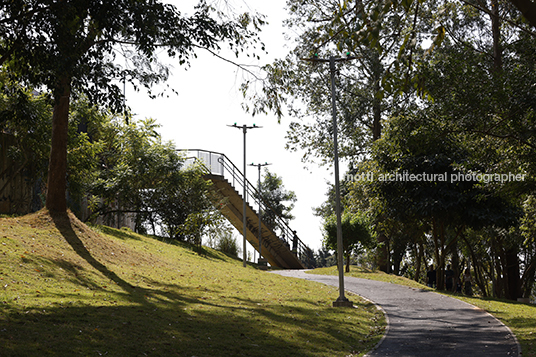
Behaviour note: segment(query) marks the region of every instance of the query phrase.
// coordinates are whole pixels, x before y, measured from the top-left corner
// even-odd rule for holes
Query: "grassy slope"
[[[102,227],[100,233],[91,230],[72,216],[52,218],[46,211],[24,217],[0,219],[0,343],[2,356],[91,356],[95,355],[128,356],[341,356],[363,354],[375,345],[383,334],[384,318],[373,306],[354,297],[358,309],[334,309],[330,307],[338,295],[336,289],[316,283],[281,277],[249,267],[244,269],[239,261],[216,251],[208,250],[206,256],[200,257],[187,246],[171,245],[126,231]]]
[[[445,293],[442,293],[467,302],[480,308],[490,313],[500,320],[511,329],[516,336],[521,346],[523,356],[528,357],[536,357],[536,306],[507,300],[491,299],[487,299],[476,297],[469,297],[461,295]],[[424,289],[434,290],[412,280],[405,278],[380,272],[372,271],[354,267],[351,267],[351,272],[345,275],[360,278],[383,281],[393,283]],[[313,273],[334,275],[338,274],[337,267],[331,267],[327,268],[317,269]]]

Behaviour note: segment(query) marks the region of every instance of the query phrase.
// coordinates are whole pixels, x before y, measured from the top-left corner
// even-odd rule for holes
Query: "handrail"
[[[191,149],[187,150],[181,150],[190,153],[196,153],[195,156],[188,157],[188,159],[195,159],[201,162],[210,173],[227,178],[226,174],[231,177],[230,183],[238,192],[242,192],[237,187],[242,189],[244,180],[246,185],[246,197],[242,198],[248,203],[248,195],[253,198],[254,202],[265,212],[270,211],[274,213],[275,218],[274,222],[276,226],[271,229],[277,228],[280,231],[279,238],[306,266],[310,265],[308,261],[312,254],[312,250],[298,238],[296,231],[292,230],[288,224],[273,208],[269,203],[264,200],[256,188],[247,180],[239,169],[229,160],[225,154],[201,149]]]

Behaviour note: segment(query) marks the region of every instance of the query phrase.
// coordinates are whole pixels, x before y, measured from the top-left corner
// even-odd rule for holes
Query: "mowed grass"
[[[522,355],[526,357],[536,357],[536,306],[502,299],[484,298],[476,296],[470,297],[463,295],[443,292],[439,292],[447,295],[465,301],[486,311],[500,320],[513,331],[521,346]],[[360,278],[375,280],[398,284],[432,291],[433,289],[409,279],[402,277],[377,271],[373,271],[353,266],[351,266],[351,272],[344,275]],[[339,273],[336,267],[316,269],[310,273],[318,274],[335,275]]]
[[[332,308],[331,304],[338,296],[336,288],[302,280],[287,278],[256,269],[253,265],[243,268],[240,260],[210,249],[202,257],[190,246],[166,244],[156,239],[105,227],[90,229],[72,215],[51,217],[45,210],[25,217],[0,219],[0,356],[307,356],[338,356],[361,355],[373,348],[383,334],[385,323],[383,315],[372,305],[353,296],[357,308]]]

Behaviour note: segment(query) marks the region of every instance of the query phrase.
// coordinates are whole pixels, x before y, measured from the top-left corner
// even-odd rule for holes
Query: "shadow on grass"
[[[367,337],[363,335],[356,336],[347,325],[339,330],[332,328],[342,324],[329,318],[317,317],[319,309],[299,308],[284,306],[273,306],[269,308],[251,308],[257,303],[252,300],[244,299],[245,306],[228,307],[206,302],[192,304],[180,296],[168,294],[169,300],[156,302],[154,306],[118,306],[108,302],[106,306],[57,306],[44,309],[40,307],[20,309],[8,305],[0,333],[0,344],[2,348],[2,356],[70,356],[77,355],[144,356],[288,356],[304,357],[316,355],[328,356],[335,351],[340,351],[340,355],[359,349],[363,352],[372,346],[364,346],[358,341]],[[321,336],[311,342],[311,330],[322,331]],[[292,330],[278,331],[273,329],[274,322]]]
[[[149,304],[145,298],[141,295],[139,293],[140,288],[131,285],[121,278],[115,273],[107,268],[107,267],[92,256],[74,230],[71,224],[69,217],[66,213],[56,213],[54,214],[50,213],[56,227],[64,238],[78,255],[82,258],[95,269],[111,280],[127,293],[131,295],[133,300],[140,304],[145,305]]]
[[[220,251],[217,252],[214,250],[203,247],[199,250],[199,247],[193,244],[182,242],[178,240],[151,235],[145,235],[148,237],[170,245],[177,246],[187,249],[196,253],[201,257],[203,257],[218,260],[225,260],[224,256],[235,261],[241,261],[240,257]],[[136,240],[141,240],[132,232],[100,225],[96,228],[103,233],[123,240],[127,240],[131,239]],[[257,264],[248,262],[248,265],[258,269],[260,269]]]
[[[136,235],[131,232],[119,229],[117,229],[102,225],[96,226],[96,228],[103,233],[123,240],[141,240]]]
[[[166,284],[150,281],[155,288],[144,288],[132,286],[91,255],[72,227],[68,216],[52,216],[57,228],[76,253],[96,270],[117,284],[124,291],[108,293],[116,295],[114,299],[103,299],[99,306],[85,306],[83,300],[76,300],[70,303],[63,299],[56,300],[53,305],[24,307],[14,302],[4,302],[4,308],[0,317],[0,343],[2,356],[65,356],[82,355],[138,356],[142,355],[163,356],[294,356],[298,357],[315,356],[344,355],[360,349],[369,349],[360,344],[360,340],[368,338],[363,334],[351,332],[347,322],[341,323],[342,309],[329,316],[330,308],[324,308],[303,298],[311,307],[295,307],[259,299],[240,299],[238,306],[230,306],[218,299],[203,300],[198,289],[182,287],[177,284]],[[70,270],[72,275],[76,275],[76,267],[62,265]],[[311,331],[321,331],[312,342]],[[212,291],[212,296],[218,295],[220,291]],[[98,301],[93,298],[90,303],[94,304]],[[333,328],[340,325],[340,331]]]

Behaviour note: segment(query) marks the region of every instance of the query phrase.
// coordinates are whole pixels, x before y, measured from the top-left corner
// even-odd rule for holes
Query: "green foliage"
[[[236,54],[252,43],[258,42],[255,35],[263,21],[245,14],[234,20],[222,12],[215,14],[215,9],[204,2],[198,4],[192,17],[183,16],[173,5],[155,1],[130,0],[92,1],[73,0],[58,2],[41,0],[34,1],[1,2],[0,15],[2,22],[0,29],[0,65],[4,66],[9,75],[37,88],[46,87],[51,93],[54,100],[53,120],[46,207],[52,211],[65,212],[67,208],[66,196],[68,121],[71,96],[85,95],[91,102],[107,106],[117,112],[124,108],[123,96],[118,85],[120,80],[145,87],[152,97],[151,86],[167,79],[170,70],[158,61],[156,52],[158,48],[166,48],[168,56],[178,58],[179,65],[187,64],[195,49],[199,47],[212,51],[218,51],[220,42],[228,42]],[[124,57],[125,67],[121,66],[115,57],[119,54]]]
[[[343,251],[347,254],[351,254],[354,250],[365,247],[369,248],[373,246],[372,235],[370,229],[370,224],[368,219],[364,214],[358,213],[353,214],[346,212],[341,216],[341,222],[343,242]],[[337,250],[337,220],[335,215],[331,215],[325,220],[324,227],[325,234],[323,243],[326,248],[334,250]]]
[[[292,191],[287,191],[283,184],[282,178],[276,175],[271,173],[265,168],[265,173],[261,182],[261,196],[263,200],[271,209],[262,213],[264,223],[273,228],[276,226],[275,222],[278,216],[287,222],[295,218],[291,213],[291,212],[297,199],[295,193]]]
[[[374,149],[374,157],[382,171],[375,184],[377,193],[388,202],[388,213],[397,219],[422,218],[443,220],[449,224],[479,227],[491,224],[506,227],[515,224],[518,213],[514,207],[509,206],[507,202],[496,196],[482,183],[472,179],[465,179],[467,174],[478,173],[478,167],[472,163],[469,154],[458,137],[444,132],[441,126],[423,112],[423,116],[392,118],[387,132]],[[410,175],[414,175],[413,181]]]
[[[224,253],[229,254],[233,256],[238,256],[241,250],[237,241],[232,232],[228,231],[223,231],[217,236],[216,249],[217,249]]]
[[[0,67],[0,131],[2,139],[2,146],[0,151],[2,154],[0,176],[2,183],[0,187],[0,196],[4,199],[8,200],[10,209],[14,212],[23,213],[39,210],[43,206],[42,194],[45,187],[47,166],[50,149],[50,137],[51,129],[50,120],[51,108],[49,98],[45,95],[39,94],[7,76],[2,67]],[[19,199],[15,193],[10,190],[14,187],[20,187],[20,182],[26,183],[30,194],[27,199]]]
[[[158,63],[155,52],[158,48],[165,47],[169,56],[178,58],[180,65],[188,63],[195,47],[218,50],[220,42],[228,41],[231,48],[237,52],[244,50],[250,42],[256,42],[255,33],[263,23],[262,19],[248,14],[240,14],[233,18],[233,14],[220,12],[216,14],[214,8],[201,1],[191,16],[183,16],[174,5],[159,2],[115,0],[104,3],[97,1],[69,1],[58,3],[43,1],[23,1],[2,3],[0,9],[3,18],[0,36],[3,40],[0,46],[2,58],[12,71],[34,85],[44,85],[54,92],[54,96],[57,100],[62,79],[68,78],[75,93],[85,93],[92,103],[108,104],[115,109],[122,108],[122,98],[117,79],[124,79],[136,85],[140,84],[149,90],[152,85],[166,79],[169,70]],[[124,57],[131,65],[121,66],[115,59],[118,54]],[[251,21],[243,21],[247,17]]]
[[[213,221],[214,212],[210,198],[209,183],[202,179],[200,168],[196,167],[183,168],[184,161],[171,142],[162,143],[157,131],[159,127],[152,118],[129,124],[124,124],[121,118],[112,118],[103,123],[100,132],[94,132],[94,139],[99,138],[95,161],[90,164],[95,169],[91,174],[96,178],[87,183],[87,192],[93,196],[95,214],[107,216],[117,213],[126,214],[135,214],[137,229],[141,231],[151,228],[154,234],[160,225],[168,237],[200,244],[203,232]]]

